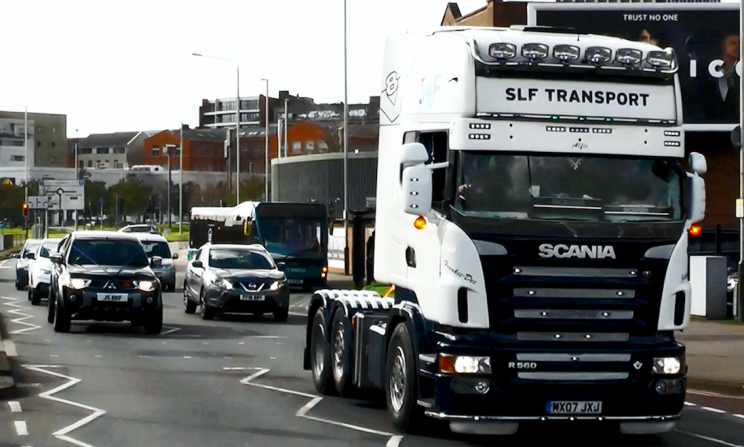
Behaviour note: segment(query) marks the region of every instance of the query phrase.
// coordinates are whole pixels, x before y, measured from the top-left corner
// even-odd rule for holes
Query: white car
[[[28,297],[32,304],[36,305],[40,304],[42,298],[49,296],[49,289],[51,278],[52,263],[50,259],[51,254],[56,253],[59,245],[62,239],[43,239],[33,256],[29,256],[29,260],[28,273],[29,277],[28,282]]]

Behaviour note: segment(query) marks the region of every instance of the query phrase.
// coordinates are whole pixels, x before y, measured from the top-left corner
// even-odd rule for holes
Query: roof
[[[131,240],[135,241],[138,239],[130,233],[124,233],[109,231],[91,231],[88,230],[84,231],[77,231],[73,233],[74,237],[77,239],[110,239],[127,240]]]
[[[374,140],[378,139],[379,135],[379,130],[380,126],[376,123],[371,123],[367,124],[349,124],[349,137],[352,138],[372,139]]]
[[[87,148],[89,147],[93,148],[98,147],[126,147],[132,139],[136,137],[139,132],[114,132],[116,133],[96,134],[92,134],[85,138],[81,138],[79,142],[79,147]]]
[[[145,233],[128,233],[134,235],[135,237],[141,241],[154,242],[152,241],[163,242],[167,242],[167,239],[163,236],[159,234]]]
[[[241,249],[254,250],[264,252],[268,251],[265,247],[259,244],[216,244],[208,243],[204,245],[203,244],[202,248],[214,248],[237,249]]]
[[[183,139],[203,141],[216,141],[223,142],[226,138],[226,131],[222,128],[218,128],[214,129],[183,129]],[[175,136],[180,136],[180,130],[173,130],[171,131]]]

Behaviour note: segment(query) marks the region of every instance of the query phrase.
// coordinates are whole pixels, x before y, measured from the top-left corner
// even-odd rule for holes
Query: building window
[[[96,148],[96,154],[102,155],[109,154],[109,148],[105,147],[101,147],[103,148]]]
[[[78,151],[79,155],[89,155],[93,153],[92,150],[92,148],[79,148]]]
[[[124,164],[121,162],[115,162],[114,165],[114,169],[124,169]]]
[[[261,149],[258,147],[254,146],[252,149],[253,155],[255,157],[259,156],[261,152]]]
[[[93,164],[92,160],[88,160],[88,167],[91,168],[92,168]]]
[[[116,154],[125,154],[125,148],[123,147],[115,147],[113,153]]]
[[[305,143],[307,152],[308,151],[314,151],[315,147],[315,142],[313,141],[306,141]]]
[[[40,148],[42,143],[41,141],[37,141],[37,148]]]
[[[292,151],[293,153],[297,153],[301,152],[302,146],[301,142],[297,141],[292,143]]]
[[[53,164],[57,163],[56,162],[56,156],[51,156],[50,158],[50,162]]]
[[[56,143],[55,142],[51,142],[51,147],[54,148],[56,147]]]
[[[154,156],[158,156],[160,155],[160,151],[158,146],[153,146],[151,150],[151,155]]]
[[[78,165],[79,169],[83,169],[85,166],[85,162],[81,160],[79,162],[78,160]]]
[[[19,155],[11,155],[10,157],[10,161],[15,162],[24,162],[25,160],[25,156]]]
[[[318,144],[319,152],[324,153],[328,152],[328,144],[324,141],[320,141]]]
[[[56,129],[54,126],[52,129],[52,133],[55,134],[56,134]]]
[[[25,146],[24,145],[24,141],[12,141],[12,146],[21,147]]]

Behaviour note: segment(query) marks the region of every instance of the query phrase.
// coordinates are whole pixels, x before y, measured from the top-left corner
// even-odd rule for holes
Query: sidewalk
[[[689,388],[696,389],[701,389],[739,396],[744,396],[744,325],[733,320],[715,321],[708,321],[704,319],[693,317],[687,329],[683,332],[676,335],[677,340],[686,345],[687,356]]]

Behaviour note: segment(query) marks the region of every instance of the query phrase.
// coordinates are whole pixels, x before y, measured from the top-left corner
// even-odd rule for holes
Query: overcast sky
[[[90,133],[177,128],[182,121],[193,126],[198,125],[198,109],[202,98],[230,97],[236,95],[235,63],[190,56],[193,52],[239,60],[241,71],[241,96],[257,95],[266,89],[260,78],[270,79],[270,94],[275,97],[279,89],[315,98],[316,102],[339,102],[343,100],[343,0],[63,0],[2,1],[0,84],[0,110],[22,111],[26,105],[29,111],[67,114],[68,136],[73,137],[78,128],[82,137]],[[379,94],[385,37],[400,32],[426,30],[439,25],[448,1],[444,0],[348,0],[349,102],[366,102],[371,95]],[[458,0],[463,14],[486,5],[486,0]]]

